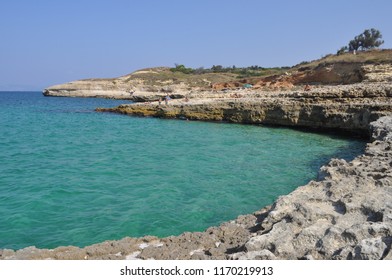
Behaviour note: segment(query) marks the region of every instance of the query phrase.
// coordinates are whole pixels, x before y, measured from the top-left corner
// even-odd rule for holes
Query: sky
[[[375,28],[381,31],[384,42],[381,48],[392,48],[392,0],[323,1],[247,0],[70,0],[0,0],[0,91],[15,90],[42,90],[48,86],[86,78],[107,78],[121,76],[142,68],[180,64],[194,68],[218,65],[238,67],[256,65],[265,67],[292,66],[301,62],[318,59],[327,54],[334,53],[366,29]]]

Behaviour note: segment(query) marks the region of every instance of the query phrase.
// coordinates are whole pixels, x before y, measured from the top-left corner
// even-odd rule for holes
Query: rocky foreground
[[[152,237],[134,238],[127,237],[117,241],[109,241],[81,248],[70,246],[50,250],[30,247],[16,251],[6,249],[0,250],[0,259],[392,259],[392,101],[392,85],[385,83],[360,84],[314,88],[310,91],[268,92],[231,92],[219,95],[178,100],[170,100],[168,104],[155,102],[123,105],[113,109],[99,109],[105,111],[144,116],[222,121],[262,124],[274,124],[318,128],[340,129],[370,136],[370,141],[364,153],[350,162],[338,159],[333,159],[319,171],[318,179],[298,188],[288,195],[278,198],[274,204],[255,213],[242,216],[216,227],[211,227],[204,232],[184,233],[180,235],[163,238]]]

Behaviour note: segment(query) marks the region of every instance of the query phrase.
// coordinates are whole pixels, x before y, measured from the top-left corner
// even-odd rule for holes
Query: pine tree
[[[366,50],[378,47],[384,43],[383,39],[381,41],[382,35],[380,31],[373,28],[371,30],[367,29],[361,34],[357,36],[352,40],[349,43],[348,47],[349,51],[357,51],[360,47],[361,49],[362,50]]]

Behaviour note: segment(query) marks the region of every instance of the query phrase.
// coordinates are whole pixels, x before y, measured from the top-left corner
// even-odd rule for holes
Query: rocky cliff
[[[170,68],[164,67],[155,67],[157,68],[142,69],[121,77],[108,79],[86,79],[53,86],[47,88],[43,90],[43,95],[48,96],[77,97],[99,97],[117,99],[129,99],[137,102],[154,101],[164,97],[168,94],[173,98],[183,98],[186,94],[208,90],[212,84],[218,81],[228,81],[235,77],[229,74],[215,73],[188,75],[183,73],[170,71]]]
[[[44,90],[43,93],[45,96],[68,97],[101,97],[105,98],[122,99],[130,99],[130,94],[129,90],[125,84],[121,80],[111,79],[91,79],[89,80],[84,80],[76,81],[64,84],[52,86]]]
[[[244,79],[233,82],[216,83],[212,85],[212,88],[216,90],[241,88],[246,84],[251,84],[254,89],[270,89],[274,90],[281,89],[291,89],[298,85],[310,84],[313,85],[330,85],[351,84],[363,82],[381,82],[392,81],[392,63],[387,63],[367,64],[355,62],[356,63],[349,63],[342,61],[337,62],[321,63],[314,67],[306,66],[295,68],[283,75],[278,75],[259,78],[252,78]]]
[[[392,111],[392,85],[385,83],[361,83],[352,85],[338,86],[326,86],[312,89],[308,91],[301,90],[293,91],[247,91],[247,90],[227,92],[223,95],[209,96],[198,95],[196,99],[192,96],[188,101],[183,100],[171,100],[168,105],[157,103],[159,102],[129,104],[110,109],[96,109],[100,111],[113,112],[132,115],[195,120],[236,122],[240,123],[278,125],[343,130],[360,134],[367,134],[369,123],[383,116],[389,115]]]

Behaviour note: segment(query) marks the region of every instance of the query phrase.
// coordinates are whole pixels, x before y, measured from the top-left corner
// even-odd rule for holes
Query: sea
[[[318,169],[332,158],[352,159],[363,152],[365,145],[364,140],[298,130],[263,126],[133,117],[93,111],[98,107],[111,107],[131,101],[90,98],[45,97],[39,92],[0,92],[0,248],[17,249],[32,246],[43,248],[72,245],[81,247],[108,240],[149,235],[164,237],[188,231],[201,231],[244,214],[252,213],[274,202],[278,197],[289,193],[299,186],[317,178]]]

